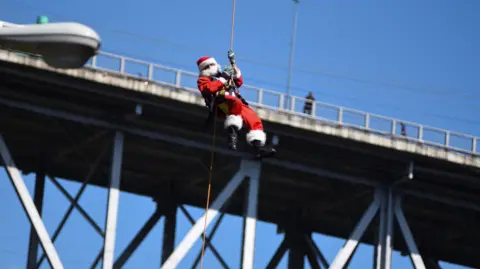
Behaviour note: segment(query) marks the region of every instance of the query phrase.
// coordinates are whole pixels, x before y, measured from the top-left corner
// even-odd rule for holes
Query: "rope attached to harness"
[[[211,187],[214,159],[215,146],[216,132],[217,112],[217,108],[214,103],[212,107],[213,111],[213,115],[214,119],[213,126],[214,124],[213,130],[212,147],[211,154],[211,158],[209,170],[209,177],[207,193],[207,198],[205,212],[205,219],[203,235],[202,251],[201,254],[200,269],[204,268],[203,267],[203,260],[205,252],[206,238],[207,215],[208,213],[210,203]],[[234,31],[235,16],[236,0],[233,0],[232,15],[231,37],[230,38],[230,50],[233,50]],[[229,83],[232,83],[231,78]]]

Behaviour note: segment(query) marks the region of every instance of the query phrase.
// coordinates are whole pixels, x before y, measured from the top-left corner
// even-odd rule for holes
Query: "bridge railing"
[[[354,128],[384,136],[393,136],[400,139],[405,139],[438,148],[479,156],[477,145],[480,138],[471,135],[459,133],[393,118],[383,116],[317,101],[312,102],[311,114],[303,113],[303,106],[308,99],[296,96],[290,96],[289,106],[285,108],[286,95],[280,92],[244,85],[241,91],[246,100],[254,106],[289,113],[296,116],[314,121],[318,124],[326,124],[339,125],[350,128]],[[197,73],[191,72],[121,56],[104,52],[100,53],[92,58],[87,66],[96,69],[144,79],[154,82],[159,82],[175,86],[179,89],[188,91],[194,94],[198,94],[196,83]]]

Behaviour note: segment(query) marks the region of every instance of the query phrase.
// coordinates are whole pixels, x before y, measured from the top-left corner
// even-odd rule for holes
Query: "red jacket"
[[[200,91],[203,95],[209,95],[213,94],[224,87],[227,81],[223,78],[221,77],[215,80],[213,78],[206,76],[199,76],[197,82],[197,86]],[[242,86],[243,84],[243,78],[240,74],[240,76],[233,79],[234,82],[237,87],[238,88]]]
[[[210,107],[213,99],[214,93],[224,88],[227,82],[224,78],[220,77],[216,79],[208,76],[199,76],[197,82],[197,86],[205,100],[207,106]],[[241,75],[237,77],[234,77],[233,81],[237,88],[241,87],[243,84],[243,78]],[[224,119],[225,115],[221,109],[217,109],[217,116],[218,116]]]

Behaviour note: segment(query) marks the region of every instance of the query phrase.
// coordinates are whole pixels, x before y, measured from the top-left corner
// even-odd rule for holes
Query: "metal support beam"
[[[390,269],[391,267],[392,248],[393,226],[393,197],[392,188],[381,192],[381,203],[380,220],[378,242],[376,254],[376,269]]]
[[[431,259],[426,259],[426,264],[424,265],[426,265],[428,269],[442,269],[438,262],[438,261],[435,260],[430,258]]]
[[[320,259],[320,262],[325,269],[329,268],[330,266],[327,260],[316,244],[313,240],[311,236],[312,235],[305,235],[304,238],[305,242],[306,240],[307,248],[309,249],[315,254],[318,259]]]
[[[305,257],[307,257],[309,264],[312,269],[321,269],[323,265],[325,269],[329,267],[328,263],[324,256],[318,248],[312,238],[312,233],[306,231],[294,221],[289,220],[284,226],[278,228],[285,232],[284,239],[269,262],[266,268],[271,269],[276,268],[288,249],[289,253],[288,262],[288,268],[304,268],[305,261]]]
[[[375,249],[375,254],[374,261],[375,265],[374,269],[382,269],[384,266],[384,250],[386,233],[387,211],[388,210],[387,205],[385,202],[386,198],[384,194],[384,192],[382,192],[379,198],[381,201],[379,218],[378,235],[376,238],[377,242],[377,245]]]
[[[243,247],[242,250],[243,256],[242,254],[241,269],[253,269],[254,265],[255,240],[256,230],[257,211],[258,203],[259,188],[260,172],[260,168],[259,163],[255,163],[257,164],[257,168],[253,167],[249,175],[248,188],[246,199],[246,210],[244,218],[243,234],[244,234],[242,242]]]
[[[219,211],[240,185],[246,176],[252,178],[258,173],[261,164],[258,162],[247,160],[242,160],[240,169],[229,182],[212,204],[211,208],[199,219],[185,236],[184,238],[172,254],[163,265],[161,269],[171,269],[178,268],[179,264],[193,245],[203,232],[204,225],[208,226],[219,213]]]
[[[165,216],[164,221],[164,226],[163,239],[162,250],[161,263],[162,265],[173,252],[175,245],[176,224],[177,222],[177,205],[170,201],[163,209],[164,215]]]
[[[117,259],[114,264],[113,268],[118,269],[122,268],[134,252],[145,238],[150,232],[157,223],[162,216],[162,212],[157,208],[155,212],[151,216],[142,227],[122,253]]]
[[[272,257],[270,261],[266,267],[266,269],[273,269],[277,268],[278,265],[288,249],[288,244],[286,239],[284,239],[281,243]]]
[[[43,207],[43,203],[45,183],[45,175],[44,171],[38,171],[36,174],[34,194],[34,202],[38,211],[41,217]],[[27,265],[27,269],[35,269],[38,253],[38,237],[36,233],[33,224],[31,227],[30,236]],[[43,170],[43,167],[39,168]]]
[[[52,242],[55,242],[60,233],[67,221],[69,217],[87,186],[93,176],[97,170],[106,152],[107,147],[104,147],[102,151],[91,166],[89,171],[86,176],[85,179],[70,205],[52,236]],[[37,263],[36,269],[40,268],[42,263],[45,258],[45,254],[43,254]]]
[[[97,266],[100,261],[101,261],[103,252],[104,250],[103,246],[100,251],[98,253],[90,267],[90,269],[97,269]]]
[[[104,233],[101,228],[92,217],[88,214],[68,192],[54,177],[50,176],[48,176],[49,178],[52,182],[69,201],[74,207],[76,207],[79,212],[87,221],[94,229],[100,236],[104,237]]]
[[[426,269],[425,263],[422,258],[416,245],[411,232],[405,217],[403,211],[401,204],[401,199],[398,195],[395,200],[395,214],[401,230],[404,238],[408,247],[410,253],[410,257],[415,268],[416,269]]]
[[[63,269],[63,265],[59,258],[58,254],[50,238],[43,222],[39,214],[18,169],[17,168],[13,160],[2,135],[0,135],[0,152],[8,175],[11,182],[14,187],[28,218],[35,230],[40,241],[42,247],[52,268],[55,269]]]
[[[393,193],[392,189],[389,189],[387,199],[387,216],[385,246],[384,250],[385,260],[385,267],[386,269],[390,269],[392,264],[392,258],[394,229],[393,224],[394,226],[394,210],[395,202]]]
[[[305,244],[305,253],[307,257],[310,264],[310,267],[313,269],[321,269],[320,263],[314,249]]]
[[[304,268],[305,259],[304,243],[302,239],[299,235],[298,231],[294,230],[288,230],[285,235],[286,238],[289,246],[288,260],[287,267],[289,269],[293,269]]]
[[[380,204],[379,198],[378,191],[377,192],[374,199],[370,205],[355,228],[349,239],[342,248],[337,255],[335,259],[329,269],[342,269],[346,265],[359,243],[360,238],[362,237],[366,229],[377,212],[379,208]]]
[[[103,269],[112,269],[114,260],[114,252],[116,232],[118,209],[120,191],[122,159],[123,151],[124,137],[123,133],[117,131],[115,134],[113,149],[111,176],[108,197],[107,212],[105,230],[105,235],[103,255]]]
[[[377,189],[375,192],[375,198],[362,218],[349,239],[341,250],[340,250],[330,268],[336,269],[340,269],[344,268],[350,259],[352,254],[357,246],[361,237],[379,208],[382,208],[380,220],[379,239],[378,245],[376,249],[377,255],[375,260],[376,264],[376,268],[387,269],[391,269],[391,263],[393,231],[393,219],[395,215],[398,222],[404,238],[407,244],[412,262],[416,269],[425,269],[425,265],[416,245],[408,225],[401,206],[401,201],[399,196],[393,193],[393,188],[386,190]]]
[[[206,238],[206,247],[210,247],[213,254],[218,260],[224,268],[229,268],[227,264],[223,258],[221,256],[218,251],[213,245],[210,241],[214,234],[213,231],[215,231],[217,226],[220,224],[221,219],[222,219],[224,214],[222,213],[213,228],[211,234],[207,237]],[[178,206],[187,218],[189,222],[193,225],[195,224],[195,221],[191,215],[183,206]],[[201,237],[205,234],[202,232]],[[201,256],[201,251],[200,254]]]
[[[212,247],[213,244],[211,243],[213,238],[225,215],[226,214],[222,212],[221,214],[214,225],[210,233],[206,238],[206,242],[210,243],[206,245],[205,252],[209,245],[212,249],[212,251],[214,250]],[[200,250],[191,268],[194,269],[198,267],[196,266],[200,263],[202,251]],[[228,269],[230,268],[223,258],[221,257],[220,256],[219,261],[224,269]]]

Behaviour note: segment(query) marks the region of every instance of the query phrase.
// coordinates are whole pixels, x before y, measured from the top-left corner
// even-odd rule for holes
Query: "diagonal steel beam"
[[[51,241],[47,231],[39,213],[36,208],[34,203],[25,184],[17,167],[16,166],[4,140],[3,135],[0,135],[0,152],[8,175],[11,182],[14,187],[28,218],[35,230],[39,239],[44,252],[45,253],[50,264],[53,269],[63,269],[63,265],[54,246],[52,241]]]
[[[100,236],[104,237],[104,233],[101,228],[96,222],[74,199],[62,185],[53,177],[49,175],[48,177],[52,182],[62,193],[87,221],[88,223],[92,225],[94,229]]]
[[[306,248],[305,251],[306,255],[312,269],[321,269],[320,263],[316,254],[311,248]]]
[[[325,269],[329,268],[330,266],[327,260],[317,245],[309,235],[304,235],[304,239],[306,242],[308,250],[309,249],[314,253],[315,253],[318,258],[319,258],[322,265]]]
[[[90,269],[97,269],[97,266],[100,261],[101,261],[103,252],[104,252],[104,248],[102,245],[102,247],[98,253],[91,266]]]
[[[212,252],[214,255],[222,265],[226,268],[228,268],[228,265],[219,253],[218,251],[210,241],[207,237],[206,244],[207,246],[211,248]],[[195,224],[195,221],[191,215],[185,208],[183,205],[178,206],[187,218],[191,224]],[[203,231],[201,235],[202,237],[203,235]]]
[[[245,177],[251,173],[252,167],[258,165],[256,162],[248,160],[242,160],[240,169],[225,187],[212,204],[211,208],[203,214],[190,230],[172,254],[163,265],[161,269],[175,269],[203,232],[204,226],[208,227],[215,217],[219,214],[219,210],[223,207],[225,203],[234,193],[243,181]]]
[[[431,258],[427,259],[425,260],[427,260],[427,264],[426,265],[428,269],[442,269],[439,263],[435,260]]]
[[[45,182],[45,174],[43,168],[45,167],[40,166],[41,171],[36,173],[35,185],[34,192],[34,202],[41,217],[43,206]],[[36,267],[36,263],[38,255],[38,237],[35,230],[33,226],[31,226],[30,233],[30,238],[28,252],[27,269],[33,269]]]
[[[399,195],[395,199],[395,213],[397,220],[410,253],[410,257],[415,268],[418,269],[426,269],[425,264],[420,254],[407,222],[401,205],[401,199]]]
[[[349,239],[342,248],[337,255],[335,259],[329,268],[332,269],[340,269],[344,268],[353,253],[358,245],[360,240],[371,221],[379,209],[380,203],[378,195],[375,195],[375,198],[367,209],[355,228],[351,235]]]
[[[112,268],[118,269],[122,268],[127,261],[149,233],[150,233],[153,228],[158,222],[162,216],[162,212],[157,208],[155,211],[147,221],[142,227],[117,259]]]
[[[101,162],[107,151],[108,146],[105,146],[94,162],[91,166],[81,187],[78,191],[73,200],[76,204],[78,202],[85,189],[97,170]],[[75,206],[72,202],[64,215],[64,216],[60,222],[52,237],[52,240],[54,243],[67,221]],[[40,258],[37,264],[36,268],[38,269],[42,263],[45,258],[45,253]]]
[[[278,265],[288,249],[288,244],[286,239],[284,239],[281,243],[272,257],[269,263],[267,264],[266,269],[275,269]]]
[[[206,238],[206,241],[210,243],[206,246],[205,250],[205,252],[208,247],[209,246],[213,246],[213,244],[211,242],[217,230],[220,225],[225,214],[223,211],[221,214],[214,225],[211,232],[210,233]],[[200,261],[201,259],[201,257],[202,251],[200,250],[191,268],[191,269],[195,269]],[[221,264],[224,269],[228,269],[230,268],[226,262],[225,262],[221,256],[219,260]],[[213,253],[213,249],[212,247],[212,251]],[[218,251],[217,254],[219,255]]]

